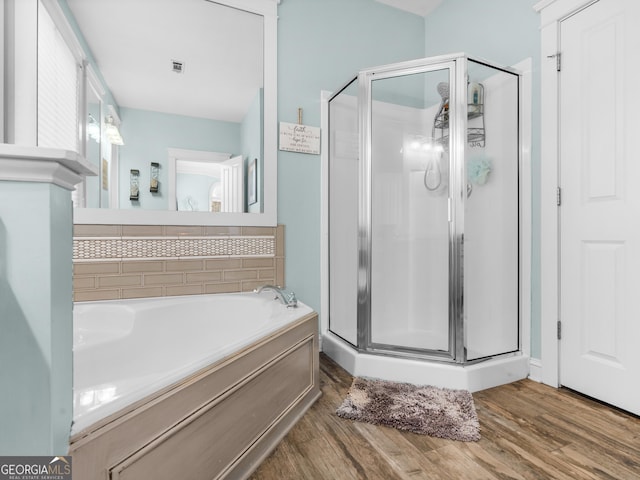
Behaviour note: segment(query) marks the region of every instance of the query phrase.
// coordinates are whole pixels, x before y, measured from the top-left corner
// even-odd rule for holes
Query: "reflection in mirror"
[[[188,211],[236,213],[242,212],[245,204],[244,187],[244,160],[242,156],[233,156],[228,153],[197,151],[178,149],[169,149],[169,210]]]
[[[253,1],[239,2],[235,0],[225,0],[221,3],[204,0],[66,0],[69,14],[73,16],[108,90],[104,103],[113,104],[125,145],[114,147],[116,162],[97,160],[105,174],[104,178],[95,179],[95,185],[86,185],[87,195],[82,204],[89,208],[108,207],[124,210],[165,210],[215,212],[275,212],[275,206],[265,206],[265,178],[274,179],[275,159],[265,160],[276,153],[265,149],[265,114],[273,108],[275,91],[275,65],[268,65],[264,58],[275,59],[275,17],[265,14],[275,10],[275,2],[268,8],[259,7],[254,14],[246,9]],[[174,193],[188,188],[188,182],[177,185],[181,175],[171,176],[171,150],[178,149],[214,153],[224,152],[241,159],[240,177],[235,176],[235,184],[241,185],[242,198],[234,200],[233,207],[224,207],[226,182],[220,181],[213,198],[193,204],[198,194],[194,194],[190,205],[180,205]],[[247,198],[248,165],[257,158],[255,200]],[[140,190],[138,200],[129,200],[130,171],[139,170]],[[92,116],[104,128],[105,116],[103,112]],[[153,192],[150,163],[157,163]],[[102,134],[103,153],[113,147]],[[183,219],[173,224],[202,223]],[[87,140],[87,154],[91,154],[91,140]],[[95,190],[95,197],[93,201],[88,193]]]
[[[176,206],[178,211],[200,211],[219,212],[222,210],[221,205],[221,194],[220,171],[219,165],[196,162],[192,162],[187,160],[179,160],[176,167]]]
[[[84,205],[94,208],[100,207],[103,205],[108,206],[108,184],[102,182],[108,182],[108,178],[103,176],[101,161],[107,162],[102,155],[101,148],[102,126],[101,128],[102,110],[102,103],[100,97],[91,83],[87,84],[87,105],[86,147],[85,155],[87,160],[98,168],[99,175],[95,177],[86,177],[85,180],[84,202],[79,198],[78,205]]]

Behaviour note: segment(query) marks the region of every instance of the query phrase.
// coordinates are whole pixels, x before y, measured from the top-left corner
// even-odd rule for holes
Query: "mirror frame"
[[[214,226],[277,226],[277,4],[278,0],[208,0],[227,6],[263,16],[264,22],[264,40],[263,129],[263,188],[264,194],[263,213],[225,213],[193,212],[133,209],[74,208],[74,224],[126,224],[149,225],[191,225]]]

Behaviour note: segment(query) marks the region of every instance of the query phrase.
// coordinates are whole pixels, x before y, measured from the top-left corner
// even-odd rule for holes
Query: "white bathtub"
[[[311,308],[299,302],[297,308],[287,308],[274,298],[273,292],[266,291],[260,294],[250,293],[203,295],[110,301],[83,302],[74,304],[74,419],[72,434],[80,432],[102,419],[204,368],[232,355],[262,338],[311,313]]]

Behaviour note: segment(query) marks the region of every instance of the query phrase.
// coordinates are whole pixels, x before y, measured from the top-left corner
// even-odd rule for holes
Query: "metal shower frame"
[[[351,79],[331,96],[329,103],[356,79],[358,90],[358,116],[360,156],[358,182],[358,227],[357,350],[364,352],[462,364],[473,364],[485,358],[467,361],[465,332],[464,277],[463,247],[464,239],[464,209],[467,195],[466,168],[464,158],[467,140],[468,119],[466,115],[455,112],[467,112],[468,61],[470,61],[508,73],[516,75],[518,79],[518,98],[521,91],[522,75],[517,70],[461,53],[402,62],[361,70],[355,79]],[[462,173],[449,176],[449,346],[447,351],[420,349],[373,343],[371,333],[372,236],[371,187],[372,174],[371,170],[372,158],[371,144],[372,138],[372,81],[440,70],[449,70],[450,97],[449,102],[454,114],[450,116],[449,135],[450,171]],[[518,320],[518,350],[521,350],[522,337],[519,317]],[[518,128],[519,144],[521,140],[521,132]],[[519,147],[518,156],[522,155]],[[522,158],[518,158],[519,166]]]

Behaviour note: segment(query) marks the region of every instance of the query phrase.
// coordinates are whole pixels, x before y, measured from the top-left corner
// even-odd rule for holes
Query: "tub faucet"
[[[260,287],[255,289],[253,293],[260,293],[265,290],[270,290],[276,293],[276,298],[280,300],[285,306],[290,307],[297,307],[297,300],[296,296],[294,292],[283,288],[278,286],[270,285],[264,285]]]

